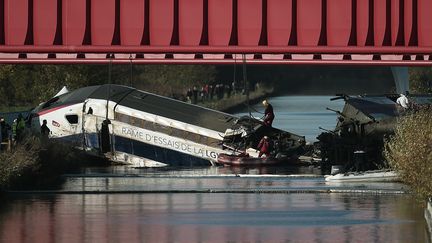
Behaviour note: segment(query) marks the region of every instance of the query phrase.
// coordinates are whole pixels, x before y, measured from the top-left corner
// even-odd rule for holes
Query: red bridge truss
[[[432,65],[432,0],[0,0],[0,48],[0,63],[106,63],[128,63],[225,64],[239,61],[244,53],[248,63],[265,64],[336,64],[411,65]]]

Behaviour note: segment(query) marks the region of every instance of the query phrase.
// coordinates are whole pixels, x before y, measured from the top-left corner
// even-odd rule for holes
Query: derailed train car
[[[397,104],[396,101],[399,95],[374,95],[352,97],[345,95],[341,95],[331,100],[344,99],[345,103],[342,111],[331,110],[338,114],[337,124],[334,130],[321,133],[317,138],[323,164],[328,166],[333,165],[343,165],[345,171],[362,171],[382,168],[386,166],[383,156],[383,148],[385,138],[394,133],[398,117],[413,111],[420,106],[432,104],[432,95],[409,95],[409,102],[410,106],[406,109]]]
[[[143,167],[153,167],[171,165],[205,165],[216,164],[218,153],[241,153],[241,146],[246,149],[240,142],[233,138],[238,138],[249,143],[248,148],[254,149],[262,134],[267,134],[280,142],[280,153],[291,153],[303,145],[303,141],[298,141],[300,136],[273,128],[264,128],[257,119],[243,124],[242,120],[232,115],[149,93],[125,86],[115,85],[102,85],[82,88],[53,98],[35,108],[30,116],[33,129],[39,129],[42,122],[46,119],[51,132],[50,138],[70,143],[81,148],[90,154],[108,159],[120,163]]]

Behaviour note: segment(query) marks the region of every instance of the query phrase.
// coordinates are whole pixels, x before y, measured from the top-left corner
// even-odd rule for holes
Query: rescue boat
[[[273,157],[252,157],[248,154],[243,154],[237,155],[222,153],[218,155],[218,159],[217,162],[225,166],[263,166],[278,165],[283,163],[284,162],[289,161],[285,159],[280,159]]]
[[[329,175],[325,177],[325,181],[328,182],[399,182],[400,180],[399,176],[398,175],[395,171],[387,170],[370,170],[372,171],[357,172],[339,173],[335,175]]]
[[[32,110],[30,117],[32,128],[39,130],[43,120],[47,120],[48,126],[51,131],[50,138],[68,143],[87,152],[92,155],[102,157],[118,163],[141,167],[215,165],[218,160],[218,155],[224,153],[237,155],[247,148],[254,148],[264,134],[274,139],[276,145],[275,151],[280,154],[291,154],[301,150],[304,143],[304,137],[274,128],[263,126],[261,121],[250,118],[239,118],[230,114],[206,108],[121,85],[107,84],[108,85],[91,86],[64,93],[59,94]]]

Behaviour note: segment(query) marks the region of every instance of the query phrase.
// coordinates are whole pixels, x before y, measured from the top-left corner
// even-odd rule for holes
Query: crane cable
[[[249,117],[252,117],[250,105],[249,94],[249,84],[247,78],[246,60],[246,54],[242,54],[243,64],[243,75],[244,87],[246,95],[247,108],[248,108]]]
[[[108,54],[109,61],[108,70],[108,79],[107,94],[106,101],[107,99],[106,108],[106,120],[108,120],[109,101],[110,93],[111,78],[112,70],[112,60],[113,54],[109,53],[111,54]]]
[[[132,60],[133,58],[131,53],[129,57],[130,63],[130,87],[132,87],[133,83],[133,64]]]

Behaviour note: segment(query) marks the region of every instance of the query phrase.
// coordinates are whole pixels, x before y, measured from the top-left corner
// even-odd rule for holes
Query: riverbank
[[[20,143],[15,146],[9,151],[2,151],[0,154],[0,193],[9,190],[15,190],[52,187],[61,184],[61,175],[69,170],[77,168],[81,165],[78,161],[84,161],[85,155],[79,151],[73,149],[69,146],[53,141],[43,141],[37,136],[29,135]]]
[[[47,149],[42,144],[39,138],[30,136],[20,143],[15,146],[9,151],[3,151],[0,155],[0,191],[3,191],[11,189],[20,189],[45,183],[47,179],[52,178],[52,173],[59,167],[56,167],[64,162],[53,163],[55,161],[50,161],[46,159]]]

